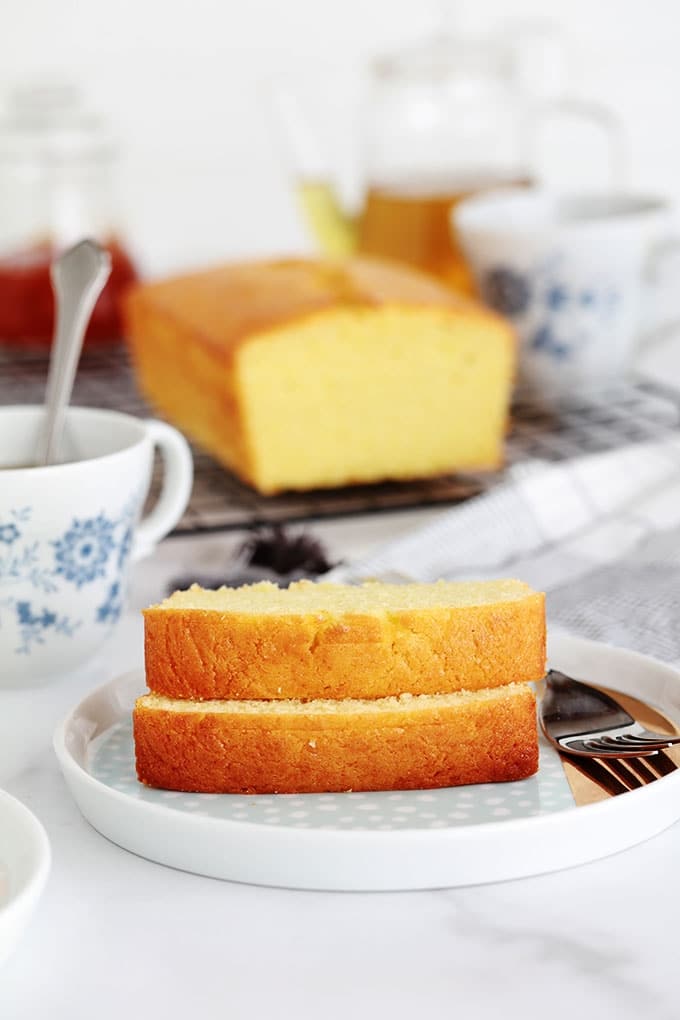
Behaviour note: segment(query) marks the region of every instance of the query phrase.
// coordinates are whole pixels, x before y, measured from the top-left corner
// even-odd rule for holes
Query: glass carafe
[[[366,253],[396,258],[437,274],[458,289],[472,290],[472,277],[451,231],[450,216],[453,206],[470,195],[492,187],[529,184],[532,176],[526,153],[524,111],[509,87],[509,67],[502,49],[485,43],[456,44],[453,40],[441,39],[402,55],[376,62],[372,72],[363,146],[366,187],[357,226],[357,249]]]
[[[528,94],[517,60],[523,49],[499,36],[461,37],[440,35],[404,52],[372,63],[361,107],[358,163],[364,180],[359,211],[349,217],[335,197],[333,168],[313,134],[303,98],[293,88],[280,86],[276,98],[304,214],[321,248],[328,254],[341,255],[355,251],[398,259],[436,274],[459,291],[474,292],[474,285],[451,225],[451,210],[464,198],[489,188],[529,185],[536,179],[541,127],[548,117],[587,121],[606,137],[613,179],[620,172],[621,152],[620,130],[614,116],[596,104],[563,98],[546,102]]]

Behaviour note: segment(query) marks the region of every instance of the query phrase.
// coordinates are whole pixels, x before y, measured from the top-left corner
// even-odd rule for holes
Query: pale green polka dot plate
[[[130,714],[135,697],[144,692],[143,672],[138,671],[117,679],[91,694],[73,711],[55,735],[55,746],[64,775],[83,814],[99,832],[124,848],[161,863],[219,878],[297,888],[374,890],[428,888],[471,884],[531,875],[588,861],[640,841],[680,816],[679,771],[643,789],[596,804],[577,808],[556,751],[541,742],[538,774],[518,782],[435,790],[362,793],[251,796],[190,794],[148,789],[136,780]],[[631,653],[560,635],[551,640],[551,663],[573,674],[640,697],[668,710],[669,674],[680,699],[680,678],[671,668]],[[670,716],[680,717],[680,704],[670,706]]]
[[[267,826],[283,826],[303,829],[405,831],[477,825],[502,819],[527,818],[573,806],[573,798],[557,753],[545,743],[541,744],[541,767],[537,775],[519,782],[420,791],[292,795],[250,796],[181,793],[151,789],[137,782],[135,771],[131,721],[128,717],[108,730],[90,746],[89,773],[109,788],[146,803],[168,805],[173,811],[227,821],[249,822]]]

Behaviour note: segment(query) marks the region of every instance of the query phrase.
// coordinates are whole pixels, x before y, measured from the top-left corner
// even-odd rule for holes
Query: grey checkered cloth
[[[380,549],[370,558],[333,571],[333,579],[356,580],[363,577],[408,577],[422,581],[513,576],[547,592],[548,619],[577,634],[643,652],[680,664],[680,436],[553,464],[534,461],[517,466],[503,485],[444,514],[432,524]]]

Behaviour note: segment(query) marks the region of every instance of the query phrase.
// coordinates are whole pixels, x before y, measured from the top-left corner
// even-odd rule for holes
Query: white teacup
[[[71,407],[66,414],[62,464],[46,467],[33,467],[44,409],[32,406],[0,407],[0,687],[39,684],[69,672],[92,657],[113,628],[124,606],[130,563],[150,553],[179,520],[189,500],[193,474],[191,454],[187,442],[177,430],[159,421],[139,419],[119,412]],[[159,449],[165,470],[160,497],[149,514],[139,521],[151,479],[154,447]]]
[[[556,197],[542,191],[517,189],[491,193],[461,202],[453,215],[457,233],[486,302],[513,321],[520,339],[520,383],[537,397],[567,396],[626,377],[632,366],[636,345],[641,331],[647,286],[670,250],[677,252],[680,243],[672,235],[671,209],[664,200],[633,195],[606,194]]]

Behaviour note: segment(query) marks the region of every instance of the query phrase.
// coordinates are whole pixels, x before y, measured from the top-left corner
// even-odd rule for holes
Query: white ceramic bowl
[[[45,886],[49,871],[51,859],[49,842],[43,826],[23,804],[5,792],[0,791],[0,966],[16,945],[28,924]]]

